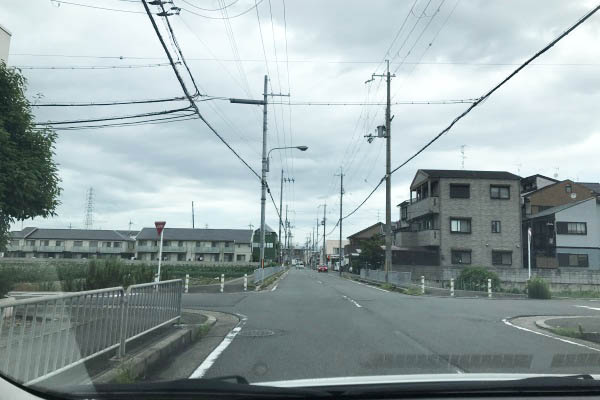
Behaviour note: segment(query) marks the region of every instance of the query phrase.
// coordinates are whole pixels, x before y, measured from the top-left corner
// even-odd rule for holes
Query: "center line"
[[[584,308],[594,310],[600,311],[600,308],[598,308],[582,305],[575,305],[575,307]]]
[[[354,300],[350,298],[345,295],[343,295],[343,297],[351,302],[358,308],[362,308],[362,306]]]

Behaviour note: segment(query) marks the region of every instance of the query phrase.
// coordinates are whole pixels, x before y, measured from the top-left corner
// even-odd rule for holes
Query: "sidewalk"
[[[537,319],[535,323],[539,328],[548,330],[555,334],[562,336],[586,340],[597,343],[600,343],[600,317],[588,316],[574,316],[572,317],[549,317]]]

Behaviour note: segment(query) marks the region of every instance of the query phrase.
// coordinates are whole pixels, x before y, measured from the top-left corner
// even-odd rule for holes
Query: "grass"
[[[117,374],[115,378],[115,383],[122,384],[131,384],[136,382],[136,376],[129,362],[125,361],[118,368]]]
[[[584,336],[582,327],[579,324],[579,329],[577,330],[569,328],[555,327],[557,328],[551,328],[550,331],[555,334],[561,336],[569,337],[574,338],[581,338]]]
[[[423,294],[422,293],[420,289],[414,288],[410,287],[412,288],[401,288],[400,292],[403,294],[415,296],[419,296]]]
[[[277,280],[285,271],[284,271],[277,273],[264,280],[262,284],[261,283],[261,288],[265,288],[267,287]],[[247,286],[250,287],[250,284]]]

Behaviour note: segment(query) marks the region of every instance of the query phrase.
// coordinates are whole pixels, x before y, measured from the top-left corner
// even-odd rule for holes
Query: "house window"
[[[74,247],[81,247],[83,246],[83,242],[81,241],[74,241]]]
[[[153,241],[153,245],[154,247],[158,246],[158,241]]]
[[[450,218],[450,232],[453,233],[471,233],[471,219],[469,218]]]
[[[231,243],[229,242],[225,242],[224,245],[225,248],[229,248],[231,245]]]
[[[501,221],[495,220],[491,222],[491,232],[494,233],[500,233],[501,231]]]
[[[556,222],[556,230],[557,234],[566,234],[583,235],[587,235],[587,223],[583,222]]]
[[[246,255],[244,254],[240,254],[236,255],[236,261],[246,261]]]
[[[121,242],[114,242],[113,245],[114,248],[121,248]]]
[[[98,242],[96,241],[90,241],[89,243],[89,247],[93,248],[97,248],[98,246]]]
[[[508,186],[490,185],[490,197],[493,199],[510,199],[510,187]]]
[[[406,220],[407,218],[407,207],[402,207],[401,210],[401,218],[402,220]]]
[[[202,243],[200,241],[196,241],[195,243],[195,247],[200,248],[198,247],[202,247]]]
[[[217,242],[213,242],[215,241],[211,242],[211,247],[215,248],[216,246],[217,248]]]
[[[512,252],[510,251],[492,251],[492,264],[495,265],[512,265]]]
[[[470,198],[470,185],[468,184],[450,184],[450,198]]]
[[[145,240],[140,240],[139,243],[140,246],[145,246],[147,245],[147,241]]]
[[[49,240],[43,240],[42,242],[41,240],[41,245],[45,246],[49,246]]]
[[[106,248],[110,248],[112,246],[112,242],[103,242],[102,245],[102,247]]]
[[[31,247],[35,246],[35,240],[27,240],[27,246]]]
[[[576,267],[585,268],[589,267],[589,262],[587,254],[575,254],[559,253],[557,255],[558,259],[559,267]]]
[[[170,241],[166,240],[167,241],[163,241],[163,246],[170,246]]]
[[[178,243],[178,247],[184,247],[184,241],[179,241]]]
[[[471,264],[471,250],[451,250],[451,260],[452,264]]]
[[[186,259],[186,254],[178,254],[177,257],[177,261],[185,261]]]
[[[19,246],[19,240],[11,240],[10,243],[11,246],[15,247]]]
[[[63,242],[58,240],[55,242],[55,246],[58,247],[62,246],[63,244]]]
[[[565,185],[565,192],[568,193],[572,193],[572,186],[570,184],[566,184],[568,185]]]

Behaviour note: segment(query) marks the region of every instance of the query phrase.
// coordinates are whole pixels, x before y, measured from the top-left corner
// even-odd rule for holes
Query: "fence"
[[[411,272],[405,272],[389,271],[387,283],[393,284],[398,286],[411,283]],[[385,283],[386,282],[385,275],[385,271],[381,270],[377,270],[361,269],[360,274],[362,279]]]
[[[149,332],[175,321],[180,317],[183,284],[180,279],[155,283],[131,285],[126,292],[122,287],[118,287],[21,300],[11,300],[0,303],[0,370],[8,376],[29,385],[51,377],[102,354],[118,349],[119,356],[124,355],[126,343]]]
[[[254,270],[254,282],[255,284],[261,282],[273,275],[278,273],[284,271],[285,267],[281,266],[276,266],[278,267],[268,267]]]

